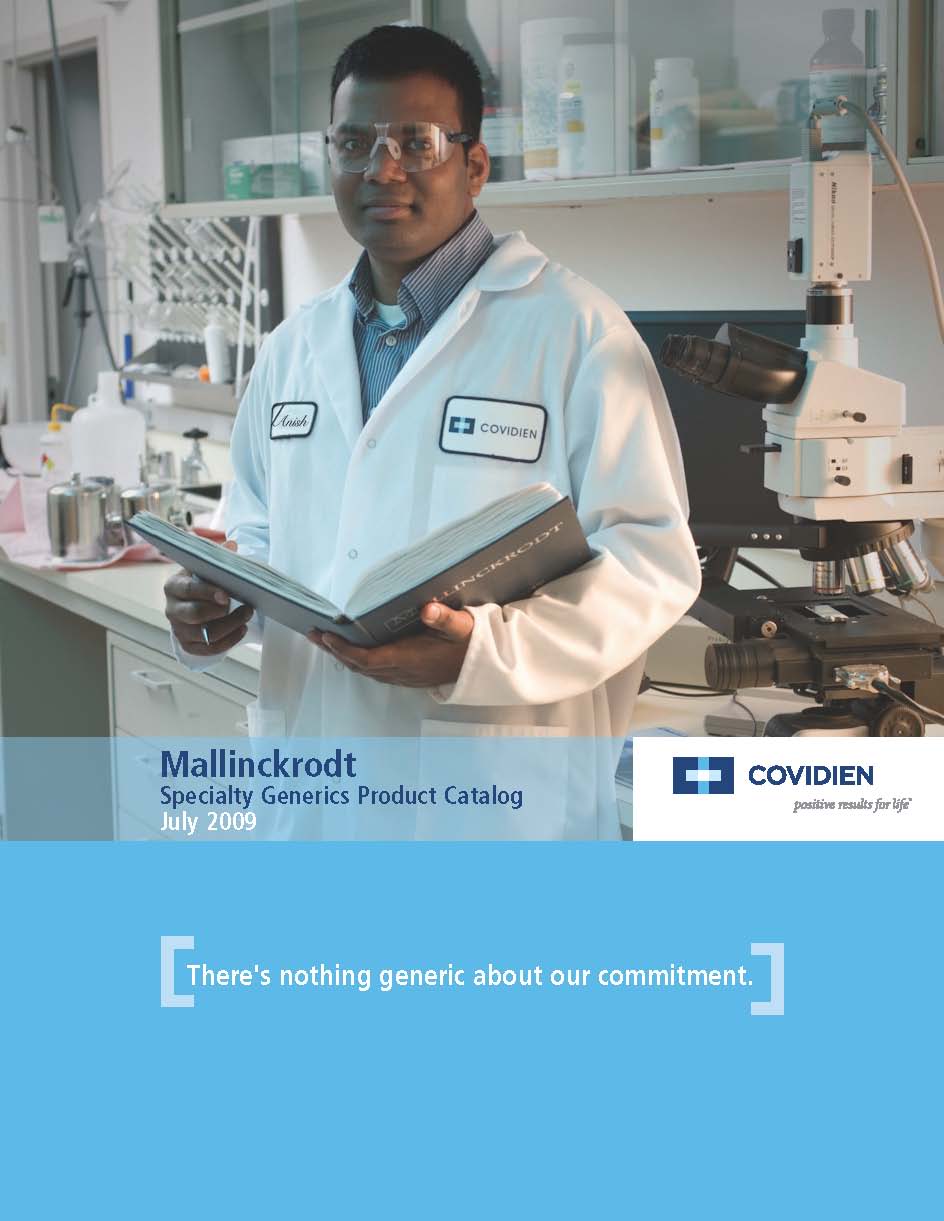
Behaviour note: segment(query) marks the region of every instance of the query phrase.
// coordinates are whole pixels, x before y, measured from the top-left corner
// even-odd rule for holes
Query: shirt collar
[[[461,289],[495,249],[491,231],[476,210],[471,215],[457,231],[402,280],[398,294],[398,303],[410,321],[421,316],[425,330],[430,329]],[[366,250],[360,256],[349,280],[357,311],[363,321],[367,321],[374,312],[373,287],[368,256]]]

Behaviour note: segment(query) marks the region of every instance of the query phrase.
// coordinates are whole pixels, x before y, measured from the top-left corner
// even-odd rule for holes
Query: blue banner
[[[940,932],[942,851],[936,844],[425,844],[269,844],[4,844],[0,850],[0,1022],[4,1049],[0,1102],[0,1214],[13,1218],[483,1217],[919,1217],[938,1212],[942,1089]]]

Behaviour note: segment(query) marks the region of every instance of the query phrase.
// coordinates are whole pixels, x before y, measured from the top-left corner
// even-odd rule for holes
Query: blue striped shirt
[[[495,248],[493,236],[476,210],[458,231],[402,280],[398,293],[398,304],[406,319],[396,327],[390,327],[381,320],[375,309],[371,271],[367,251],[362,253],[348,283],[355,300],[354,341],[360,376],[363,418],[365,422],[395,378],[437,320]]]

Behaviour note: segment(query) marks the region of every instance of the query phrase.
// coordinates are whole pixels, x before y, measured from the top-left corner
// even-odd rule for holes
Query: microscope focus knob
[[[842,486],[851,486],[851,478],[843,475],[836,475],[833,481]]]
[[[884,737],[920,737],[925,735],[924,720],[918,712],[900,704],[890,704],[884,708],[872,722],[870,726],[870,735]]]

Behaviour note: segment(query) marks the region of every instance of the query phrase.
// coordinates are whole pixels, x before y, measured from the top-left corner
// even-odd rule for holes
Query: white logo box
[[[937,738],[888,739],[874,738],[787,738],[637,737],[633,744],[633,834],[636,841],[937,841],[944,839],[944,804],[941,781],[940,742]],[[733,759],[734,793],[677,793],[673,792],[674,758]]]

